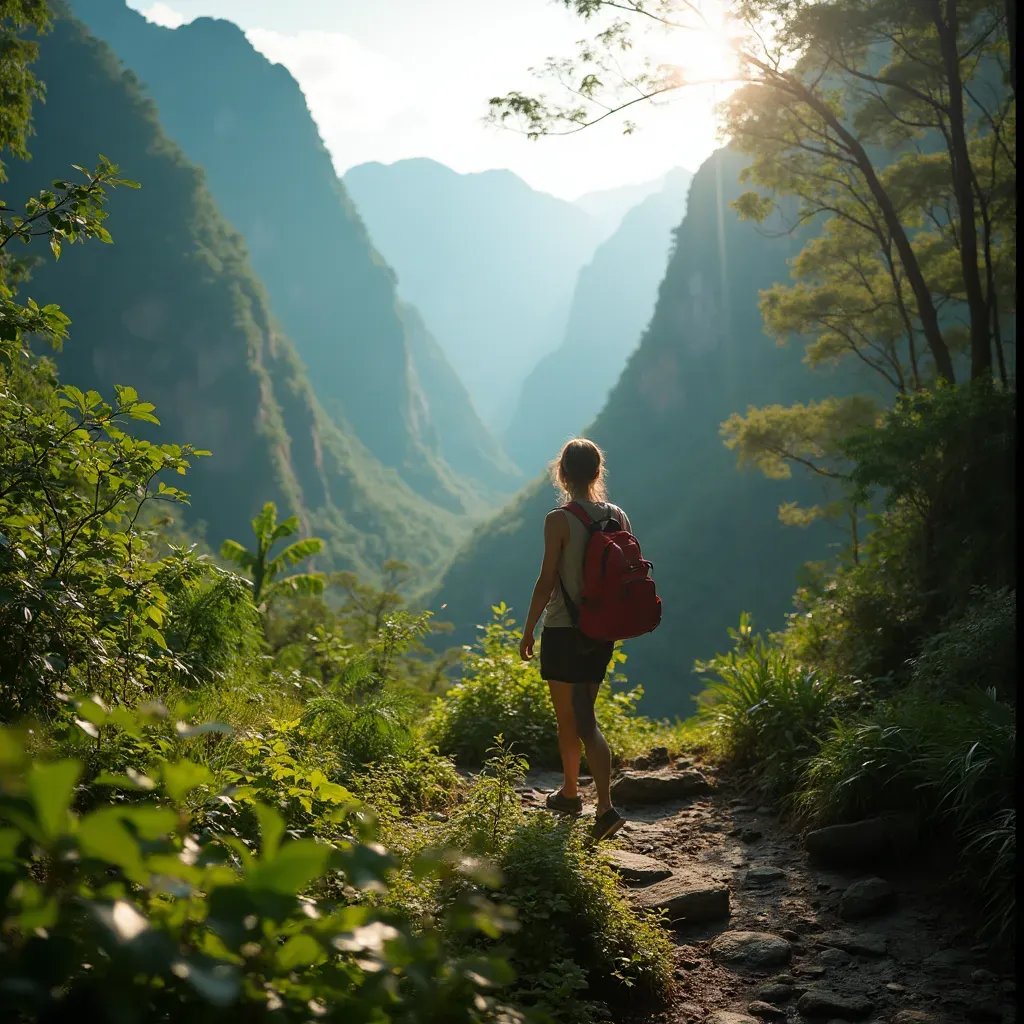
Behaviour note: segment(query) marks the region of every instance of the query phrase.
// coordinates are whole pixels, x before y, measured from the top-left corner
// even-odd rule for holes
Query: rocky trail
[[[671,761],[662,749],[622,770],[613,784],[613,799],[628,822],[605,847],[636,904],[665,910],[674,942],[676,991],[667,1006],[630,1017],[629,1024],[752,1024],[771,1021],[811,1024],[863,1021],[869,1024],[1015,1023],[1015,976],[1006,962],[994,963],[987,946],[973,944],[965,926],[967,917],[948,878],[917,844],[902,821],[879,819],[821,830],[803,836],[757,793],[748,780],[723,775],[686,757]],[[561,784],[561,774],[536,772],[528,776],[521,795],[527,807],[542,807],[545,795]],[[586,814],[593,811],[593,787],[580,780]]]

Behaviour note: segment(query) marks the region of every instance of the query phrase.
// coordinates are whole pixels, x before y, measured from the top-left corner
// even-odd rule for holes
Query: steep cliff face
[[[461,526],[458,519],[423,500],[321,412],[291,342],[272,320],[265,292],[251,269],[243,241],[221,216],[199,172],[161,131],[155,108],[120,69],[112,52],[75,22],[63,17],[43,40],[36,71],[47,87],[47,101],[36,109],[31,162],[12,164],[4,195],[11,206],[54,180],[74,174],[71,164],[90,164],[102,152],[143,185],[140,191],[119,190],[112,195],[108,223],[115,244],[68,247],[58,264],[44,258],[23,293],[40,301],[57,301],[72,319],[71,337],[58,361],[63,381],[111,395],[114,384],[130,384],[156,406],[163,425],[152,433],[163,441],[190,442],[213,451],[212,458],[197,459],[186,483],[194,498],[187,519],[205,522],[207,539],[216,547],[226,536],[246,537],[250,519],[266,499],[274,500],[329,539],[329,563],[372,574],[384,557],[404,557],[430,569],[438,565]]]
[[[245,239],[254,270],[266,286],[273,312],[294,342],[323,408],[337,421],[349,424],[366,447],[385,465],[394,467],[420,494],[456,512],[462,508],[466,493],[439,455],[447,434],[434,423],[434,412],[453,400],[448,388],[434,394],[423,385],[432,375],[416,373],[409,333],[396,296],[394,274],[374,248],[320,138],[298,84],[284,67],[269,63],[232,22],[201,18],[174,30],[151,24],[120,0],[73,0],[74,11],[137,75],[158,106],[163,129],[205,173],[207,186],[223,214]],[[498,445],[466,406],[461,413],[470,437],[454,450],[470,452],[467,464],[451,466],[459,474],[472,470],[485,489],[511,490]]]
[[[418,308],[464,382],[480,415],[490,427],[504,428],[511,417],[521,382],[537,361],[561,343],[576,275],[593,253],[599,234],[599,225],[575,205],[535,191],[508,170],[463,175],[428,159],[412,159],[385,166],[376,162],[346,171],[344,181],[382,254],[397,271],[400,295]]]
[[[668,260],[672,229],[682,222],[692,175],[681,169],[666,175],[660,191],[647,197],[625,215],[615,233],[598,248],[591,262],[580,272],[562,346],[539,362],[524,382],[516,412],[505,438],[505,449],[528,474],[538,471],[555,453],[561,442],[588,427],[601,409],[653,313]]]
[[[626,508],[664,598],[665,620],[655,634],[627,643],[627,675],[646,687],[645,706],[653,713],[687,716],[693,708],[688,698],[701,689],[691,665],[728,645],[726,630],[746,609],[761,627],[778,628],[789,605],[799,564],[827,556],[828,528],[801,530],[779,524],[776,507],[782,501],[816,496],[793,481],[771,481],[736,470],[734,454],[723,446],[718,427],[729,414],[753,404],[802,400],[833,391],[834,382],[802,366],[800,347],[778,349],[762,332],[757,291],[788,278],[787,260],[800,244],[794,237],[769,237],[739,220],[727,205],[739,192],[740,157],[727,149],[715,153],[694,176],[685,219],[678,230],[652,321],[588,434],[608,453],[610,498]],[[448,570],[434,598],[460,630],[458,638],[467,641],[492,604],[504,599],[522,620],[540,562],[543,515],[555,504],[550,485],[541,478],[475,533]]]
[[[677,169],[667,174],[643,182],[588,192],[574,200],[575,204],[600,224],[602,233],[601,242],[610,237],[618,230],[625,215],[650,196],[662,191],[670,174],[679,173]]]

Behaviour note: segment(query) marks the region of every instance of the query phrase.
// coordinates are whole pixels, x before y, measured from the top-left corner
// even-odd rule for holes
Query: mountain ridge
[[[460,416],[479,443],[471,461],[476,484],[471,487],[457,477],[465,466],[449,467],[441,455],[442,440],[431,424],[434,408],[466,401],[456,390],[426,395],[415,369],[408,329],[395,288],[395,275],[375,247],[324,146],[298,83],[284,65],[274,64],[255,49],[235,22],[202,16],[176,29],[155,25],[119,0],[72,0],[75,13],[107,42],[156,103],[164,129],[205,172],[207,185],[225,216],[245,238],[254,268],[266,285],[272,306],[307,367],[319,401],[331,417],[351,428],[377,460],[395,469],[418,492],[451,512],[481,512],[480,492],[507,493],[508,461],[469,407]]]

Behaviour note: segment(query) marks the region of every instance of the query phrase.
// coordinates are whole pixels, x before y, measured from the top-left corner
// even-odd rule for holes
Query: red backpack
[[[623,640],[652,632],[661,622],[662,606],[651,575],[652,563],[643,559],[638,542],[614,516],[595,522],[580,504],[571,502],[562,508],[577,517],[589,531],[583,561],[583,588],[579,607],[572,601],[560,579],[563,596],[572,621],[587,638],[603,641]]]

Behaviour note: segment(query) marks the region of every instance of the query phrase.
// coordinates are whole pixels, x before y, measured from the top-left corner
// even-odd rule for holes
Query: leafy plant
[[[256,541],[256,551],[250,551],[234,540],[224,540],[221,550],[221,556],[251,573],[254,604],[263,612],[273,599],[287,593],[303,595],[322,594],[326,581],[325,575],[317,572],[298,573],[278,578],[285,569],[319,553],[323,547],[322,539],[313,537],[292,542],[271,559],[269,552],[278,541],[293,536],[299,528],[298,516],[291,516],[280,523],[276,522],[277,509],[273,502],[267,502],[258,516],[251,521]]]
[[[464,653],[462,678],[435,702],[426,727],[441,752],[453,756],[458,763],[473,766],[482,764],[497,735],[501,735],[537,767],[560,768],[557,738],[557,725],[547,685],[542,679],[536,661],[523,662],[518,654],[519,640],[514,621],[504,603],[492,608],[493,617],[476,644]],[[626,681],[616,669],[626,661],[625,655],[618,649],[613,657],[611,682],[601,687],[596,704],[597,720],[616,757],[631,758],[659,744],[679,749],[678,728],[640,716],[636,710],[643,688],[615,689]]]
[[[492,992],[512,978],[507,966],[494,957],[449,955],[437,931],[413,927],[401,915],[363,905],[338,905],[303,895],[326,872],[338,872],[354,890],[385,887],[394,860],[373,842],[369,829],[335,845],[286,837],[284,820],[272,809],[254,804],[260,835],[259,849],[235,836],[193,833],[179,803],[208,776],[187,760],[165,764],[159,786],[150,797],[78,814],[71,808],[83,766],[73,758],[55,762],[30,759],[15,732],[0,730],[0,875],[5,953],[0,969],[0,992],[6,1009],[22,1019],[52,1019],[68,1013],[98,1021],[217,1020],[252,1020],[252,1014],[272,1012],[280,1020],[306,1021],[310,1015],[337,1021],[477,1022],[503,1012],[507,1020],[522,1018],[497,1004]],[[496,937],[506,921],[471,887],[449,906],[443,925],[451,935],[481,929]],[[413,867],[417,873],[478,877],[470,863],[435,854],[422,856]]]

